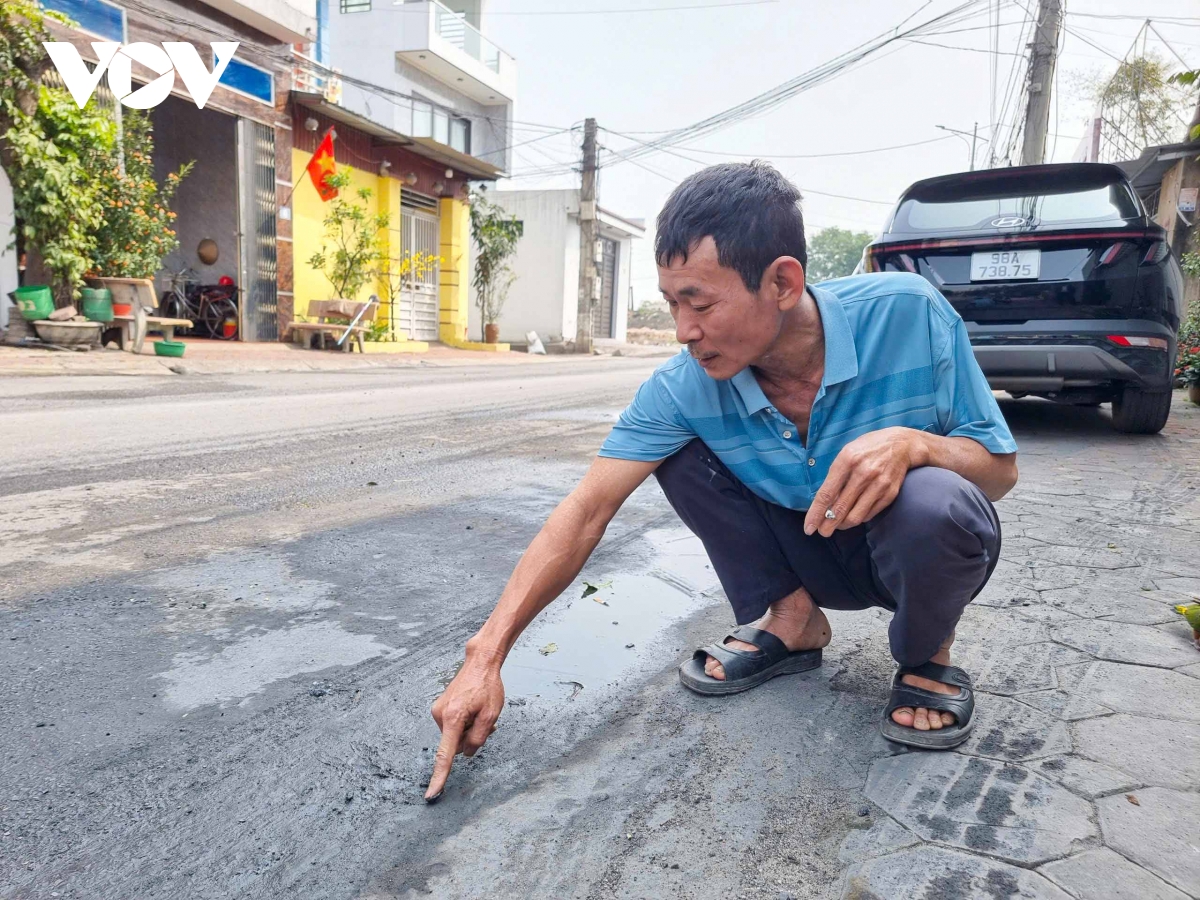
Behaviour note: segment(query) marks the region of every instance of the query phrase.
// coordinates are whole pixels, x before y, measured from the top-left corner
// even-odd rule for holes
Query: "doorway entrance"
[[[592,306],[592,334],[594,338],[605,339],[613,337],[614,306],[616,298],[618,242],[607,238],[601,238],[602,255],[599,267],[600,285],[600,299]]]
[[[439,268],[436,264],[423,271],[413,271],[406,280],[396,308],[393,312],[393,326],[399,336],[412,340],[437,341],[439,334]],[[401,195],[400,245],[403,259],[418,255],[435,257],[439,254],[440,224],[436,199],[404,190]]]

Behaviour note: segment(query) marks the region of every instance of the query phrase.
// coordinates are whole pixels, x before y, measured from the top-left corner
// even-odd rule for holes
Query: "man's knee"
[[[871,523],[873,538],[878,541],[893,538],[911,542],[919,554],[919,546],[937,547],[942,551],[948,548],[961,548],[964,553],[975,556],[981,549],[991,558],[998,552],[1000,538],[999,525],[989,501],[978,487],[953,471],[934,467],[923,467],[909,472],[897,497],[891,506]]]

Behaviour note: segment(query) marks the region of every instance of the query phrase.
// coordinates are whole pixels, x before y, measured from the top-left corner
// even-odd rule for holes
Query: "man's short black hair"
[[[782,256],[791,256],[807,268],[807,256],[800,190],[770,164],[756,159],[749,163],[729,163],[712,166],[690,176],[674,190],[657,219],[655,254],[658,265],[667,266],[677,257],[685,261],[696,244],[708,235],[714,239],[720,265],[736,270],[749,291],[758,291],[766,267]]]

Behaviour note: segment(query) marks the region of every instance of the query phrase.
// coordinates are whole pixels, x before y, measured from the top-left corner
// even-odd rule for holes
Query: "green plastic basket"
[[[114,314],[111,291],[107,288],[93,288],[87,287],[81,289],[81,299],[82,313],[88,320],[107,323],[113,321]]]
[[[44,320],[55,310],[51,289],[47,286],[34,285],[18,288],[14,293],[17,305],[23,318],[28,321]]]
[[[156,355],[167,357],[183,357],[186,346],[183,342],[159,340],[154,345]]]

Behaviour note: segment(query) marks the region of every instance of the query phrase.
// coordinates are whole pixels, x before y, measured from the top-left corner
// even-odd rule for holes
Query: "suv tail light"
[[[1165,241],[1156,241],[1150,245],[1140,264],[1143,265],[1155,265],[1163,261],[1169,255],[1169,248]]]
[[[1128,245],[1124,242],[1117,242],[1112,244],[1100,255],[1098,266],[1107,266],[1114,262],[1122,253]]]
[[[864,252],[863,267],[865,272],[871,273],[884,271],[884,266],[882,262],[883,257],[892,255],[893,249],[885,245],[867,246]],[[895,254],[895,262],[905,271],[911,273],[917,273],[918,269],[914,260],[906,253]]]
[[[868,246],[864,252],[864,271],[870,273],[880,272],[882,269],[879,259],[885,252],[881,246]]]
[[[1107,340],[1120,346],[1160,349],[1166,352],[1169,348],[1168,341],[1164,338],[1137,336],[1108,335]]]

